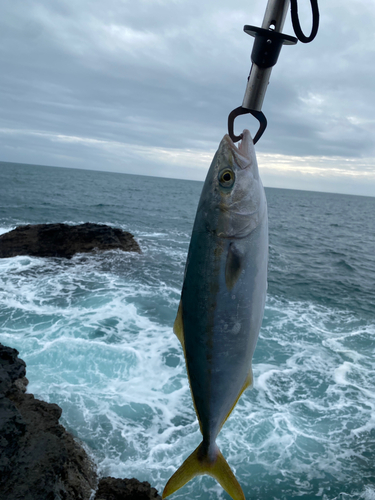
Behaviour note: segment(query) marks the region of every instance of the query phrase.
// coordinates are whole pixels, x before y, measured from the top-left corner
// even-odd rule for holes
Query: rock
[[[74,254],[90,252],[95,249],[104,250],[120,249],[124,251],[128,251],[141,253],[141,249],[131,233],[125,232],[118,228],[113,228],[106,225],[87,223],[73,226],[65,224],[57,223],[55,224],[44,224],[20,226],[13,230],[0,236],[0,258],[14,257],[20,255],[25,255],[41,257],[60,257],[71,258]]]
[[[161,498],[158,494],[157,490],[151,486],[148,482],[141,482],[136,479],[119,479],[111,477],[105,477],[100,480],[96,494],[95,499],[96,500],[161,500]]]
[[[96,486],[97,478],[94,466],[84,450],[58,422],[62,411],[59,406],[35,399],[33,395],[24,393],[27,382],[25,375],[25,363],[17,357],[17,350],[0,345],[0,379],[1,383],[0,402],[0,497],[9,500],[40,500],[44,499],[75,500],[89,500]]]
[[[19,379],[25,377],[26,371],[26,365],[24,361],[18,358],[18,351],[14,349],[4,346],[0,344],[0,394],[6,395],[11,389],[13,384]]]
[[[61,408],[57,405],[38,400],[31,394],[25,393],[28,382],[26,376],[26,366],[23,360],[18,358],[18,351],[0,344],[0,499],[13,500],[89,500],[93,498],[97,484],[96,468],[81,445],[58,422],[62,412]],[[94,500],[162,500],[156,489],[147,482],[141,482],[136,479],[118,479],[107,477],[100,480]]]

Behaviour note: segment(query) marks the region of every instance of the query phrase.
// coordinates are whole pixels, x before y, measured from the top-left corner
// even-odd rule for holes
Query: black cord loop
[[[299,21],[297,0],[291,0],[291,15],[293,27],[295,33],[298,39],[303,43],[308,43],[312,41],[315,37],[317,33],[319,25],[319,17],[318,0],[310,0],[312,11],[312,29],[310,35],[306,36],[303,32]]]

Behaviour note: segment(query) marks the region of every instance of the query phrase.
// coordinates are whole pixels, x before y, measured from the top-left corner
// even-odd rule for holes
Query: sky
[[[267,0],[133,0],[0,0],[0,161],[99,170],[188,179],[204,180],[213,156],[227,128],[227,115],[242,103],[251,64],[253,38],[242,32],[245,24],[261,26]],[[277,64],[273,69],[262,111],[267,117],[268,127],[256,147],[260,172],[265,186],[375,196],[375,0],[320,0],[320,27],[316,39],[310,43],[283,47]],[[305,32],[309,33],[311,28],[310,1],[299,0],[300,19]],[[235,133],[247,128],[254,134],[259,124],[250,114],[235,120]],[[289,12],[282,32],[294,36]]]

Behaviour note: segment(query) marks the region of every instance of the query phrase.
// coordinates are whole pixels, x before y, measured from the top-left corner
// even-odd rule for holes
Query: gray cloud
[[[115,170],[131,172],[135,161],[140,163],[135,172],[179,176],[179,163],[164,167],[165,154],[159,150],[196,151],[197,155],[213,151],[224,133],[229,112],[241,104],[250,67],[250,56],[253,40],[241,31],[244,24],[261,24],[266,2],[240,0],[234,5],[225,0],[200,2],[196,0],[140,0],[133,2],[123,0],[91,1],[36,0],[7,2],[3,0],[0,24],[0,58],[2,70],[0,77],[0,160]],[[375,47],[374,38],[375,9],[372,1],[356,0],[344,5],[337,0],[320,1],[321,23],[317,38],[310,44],[283,48],[277,65],[273,71],[263,110],[268,118],[269,126],[257,149],[260,153],[306,157],[374,158]],[[236,121],[236,130],[246,126],[255,132],[258,123],[248,115]],[[309,31],[311,15],[305,2],[301,2],[300,12],[305,30]],[[204,169],[194,169],[190,164],[191,176],[203,177]],[[283,32],[294,34],[289,18]],[[156,153],[154,158],[144,152],[148,148]],[[365,171],[358,161],[358,172]]]

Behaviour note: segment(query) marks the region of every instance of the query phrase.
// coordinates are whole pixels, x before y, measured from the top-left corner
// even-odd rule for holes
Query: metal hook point
[[[231,112],[228,117],[228,133],[233,142],[237,142],[243,138],[241,133],[238,137],[234,133],[234,121],[236,117],[241,115],[250,113],[259,121],[260,125],[258,130],[253,140],[254,145],[256,144],[263,134],[267,126],[267,120],[263,112],[259,111],[251,110],[244,108],[241,106]]]

